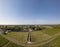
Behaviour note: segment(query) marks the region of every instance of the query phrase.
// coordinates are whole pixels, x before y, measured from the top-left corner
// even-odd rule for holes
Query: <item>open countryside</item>
[[[60,40],[60,25],[2,25],[0,26],[0,47],[55,47],[56,46],[56,47],[60,47],[60,41],[59,41]],[[31,30],[31,32],[29,32],[29,29]],[[31,33],[30,36],[29,36],[29,33]],[[30,42],[30,43],[27,43]],[[31,37],[29,38],[29,37]],[[50,27],[50,28],[49,27]]]
[[[0,0],[0,47],[60,47],[60,0]]]

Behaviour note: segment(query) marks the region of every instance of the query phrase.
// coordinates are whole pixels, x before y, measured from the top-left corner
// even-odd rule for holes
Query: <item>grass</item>
[[[34,31],[36,32],[31,32],[31,36],[32,40],[30,41],[35,42],[41,42],[46,40],[52,37],[50,36],[49,35],[44,33],[40,31]],[[7,34],[6,37],[8,37],[18,40],[20,42],[26,42],[27,40],[27,38],[28,32],[11,32]]]
[[[38,31],[31,32],[31,36],[32,40],[31,41],[35,43],[33,44],[37,44],[49,39],[50,38],[55,34],[60,33],[60,29],[58,28],[50,28],[46,29]],[[5,36],[8,37],[18,40],[20,42],[26,42],[27,40],[27,38],[28,32],[10,32]],[[59,46],[60,42],[60,37],[57,38],[45,45],[41,46],[38,47],[59,47],[60,45]],[[9,47],[16,47],[14,46],[19,47],[23,47],[18,45],[17,45],[14,43],[10,43],[6,46]]]
[[[6,37],[8,37],[18,40],[20,42],[26,42],[27,40],[27,32],[11,32],[7,34]]]
[[[51,36],[47,34],[43,33],[45,32],[39,31],[33,31],[35,32],[31,32],[31,36],[32,40],[31,41],[35,44],[37,44],[49,39],[50,37],[51,39]],[[28,32],[11,32],[7,34],[6,37],[8,37],[18,40],[20,42],[26,42],[27,40],[27,38]]]
[[[9,41],[0,35],[0,47],[2,47],[4,45],[9,42]]]
[[[57,33],[60,33],[60,29],[58,28],[53,28],[49,29],[46,29],[41,31],[49,35],[53,35]]]
[[[44,33],[40,31],[36,31],[31,33],[32,38],[32,42],[41,42],[49,39],[50,38],[52,37],[50,36],[49,35]]]
[[[60,47],[60,36],[58,37],[49,43],[45,45],[41,46],[38,47]]]
[[[18,45],[14,43],[10,42],[6,47],[24,47],[19,45]]]
[[[11,42],[9,40],[5,39],[3,36],[0,35],[0,47],[4,46],[4,47],[24,47],[20,45],[15,44],[15,43]],[[9,43],[9,44],[8,43]],[[7,44],[8,44],[8,45]],[[6,45],[6,46],[5,45]]]

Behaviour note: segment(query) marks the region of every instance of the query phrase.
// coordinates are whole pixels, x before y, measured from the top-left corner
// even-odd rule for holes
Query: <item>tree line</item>
[[[5,30],[16,31],[26,31],[28,29],[32,29],[33,31],[40,30],[44,29],[44,27],[32,25],[22,25],[20,26],[0,26],[1,29]]]

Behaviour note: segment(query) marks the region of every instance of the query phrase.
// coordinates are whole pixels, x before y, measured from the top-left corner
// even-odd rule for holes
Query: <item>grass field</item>
[[[36,32],[31,32],[32,40],[34,42],[38,42],[36,43],[41,42],[47,40],[50,38],[51,38],[51,36],[42,32],[43,31],[34,31]]]
[[[41,31],[49,35],[53,35],[57,33],[60,33],[60,29],[58,28],[49,28],[51,29],[46,29]]]
[[[34,31],[36,32],[31,32],[31,36],[32,40],[31,40],[33,43],[33,45],[39,44],[40,43],[51,38],[51,36],[42,32],[43,31]],[[28,41],[27,40],[27,38],[28,32],[11,32],[6,35],[4,36],[9,37],[10,37],[10,41],[11,39],[12,38],[18,40],[20,43]],[[31,47],[32,47],[32,46],[31,45]]]
[[[58,37],[52,41],[45,45],[41,46],[38,47],[60,47],[60,36]]]
[[[23,47],[23,46],[15,44],[16,43],[11,42],[3,37],[3,36],[0,35],[0,47]]]
[[[31,32],[31,41],[35,43],[39,43],[43,41],[48,40],[50,37],[51,39],[51,36],[40,31],[34,31],[36,32]],[[11,32],[7,34],[6,37],[9,37],[19,41],[20,42],[26,42],[27,40],[28,32]]]
[[[7,34],[6,37],[8,37],[18,40],[20,42],[26,42],[27,40],[27,36],[28,32],[11,32]]]
[[[9,42],[9,41],[0,35],[0,47],[2,47],[4,45]]]
[[[11,42],[8,42],[10,43],[6,46],[4,47],[23,47],[25,46],[21,46]]]
[[[49,39],[51,39],[53,35],[54,36],[55,34],[60,33],[60,29],[59,28],[56,28],[54,29],[54,28],[47,28],[48,29],[40,30],[40,31],[34,31],[34,32],[31,32],[31,42],[32,42],[32,45],[30,47],[33,47],[33,45],[41,44],[42,42],[45,42],[47,40],[49,41]],[[5,37],[9,37],[11,41],[13,39],[14,41],[17,40],[18,42],[23,43],[25,44],[27,41],[28,32],[9,32],[7,35],[4,35]],[[60,37],[58,37],[50,42],[44,45],[40,46],[40,45],[37,46],[36,47],[60,47],[59,43],[60,44]],[[7,47],[15,47],[15,45],[19,47],[23,47],[15,44],[15,43],[11,43],[11,44],[10,43],[7,45]],[[24,46],[24,47],[28,47],[28,46]],[[35,46],[34,47],[35,47]]]

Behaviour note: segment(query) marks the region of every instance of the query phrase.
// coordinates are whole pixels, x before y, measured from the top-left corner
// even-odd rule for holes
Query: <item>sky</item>
[[[12,24],[60,24],[60,0],[0,0],[0,24],[5,24],[3,25],[7,24],[5,25]]]

